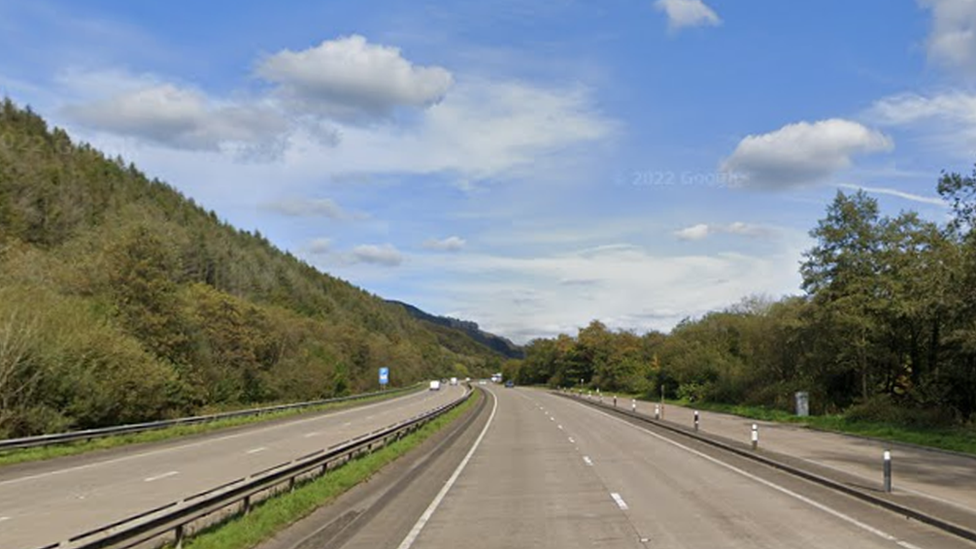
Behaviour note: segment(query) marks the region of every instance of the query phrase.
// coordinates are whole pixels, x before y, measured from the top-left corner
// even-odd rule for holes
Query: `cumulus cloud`
[[[348,212],[338,205],[334,200],[326,198],[320,199],[305,199],[292,198],[281,200],[264,205],[264,209],[283,215],[293,217],[322,217],[335,220],[363,219],[364,214]]]
[[[667,14],[670,29],[675,30],[687,27],[710,26],[717,26],[721,24],[721,20],[714,10],[713,10],[701,0],[657,0],[654,5],[657,10]]]
[[[441,101],[453,82],[452,73],[438,66],[418,66],[405,59],[398,48],[369,43],[363,36],[353,35],[323,42],[317,46],[301,51],[283,50],[262,60],[255,71],[260,77],[275,84],[279,95],[295,109],[349,122],[387,118],[398,107],[426,108]]]
[[[429,239],[424,242],[424,247],[431,250],[442,251],[450,251],[452,252],[461,250],[466,245],[466,241],[464,239],[457,236],[450,236],[443,239]]]
[[[971,0],[920,0],[920,5],[932,12],[931,30],[927,40],[927,50],[930,59],[949,68],[959,70],[971,76],[976,74],[976,3]]]
[[[148,142],[180,149],[216,151],[229,148],[238,152],[276,154],[280,152],[289,127],[288,121],[273,109],[257,105],[247,105],[213,101],[200,91],[163,82],[146,82],[141,85],[123,91],[106,98],[71,104],[62,109],[69,119],[94,130],[133,137]]]
[[[739,186],[752,188],[777,189],[805,186],[823,182],[836,172],[850,167],[853,156],[892,150],[893,141],[881,132],[866,127],[856,122],[842,119],[829,119],[812,123],[802,122],[787,125],[770,133],[748,136],[741,140],[732,155],[723,162],[721,167],[724,172],[734,174]]]
[[[728,225],[714,224],[698,224],[677,230],[673,234],[678,238],[682,240],[695,241],[704,239],[709,236],[716,234],[728,234],[756,238],[773,236],[776,232],[771,229],[760,225],[742,222],[734,222]]]
[[[370,244],[355,246],[348,255],[347,260],[351,263],[360,263],[373,264],[392,267],[400,265],[403,261],[403,256],[400,251],[390,244],[374,245]]]

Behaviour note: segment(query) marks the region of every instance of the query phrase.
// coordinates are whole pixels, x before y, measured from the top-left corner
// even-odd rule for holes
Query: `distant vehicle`
[[[486,385],[487,383],[488,382],[484,379],[480,379],[482,380],[479,380],[479,385]]]
[[[496,373],[491,376],[491,381],[494,383],[501,383],[502,379],[502,374],[500,373]]]
[[[508,388],[513,388],[514,386],[514,382],[511,380],[509,380],[505,382],[505,387]]]
[[[441,384],[441,382],[437,380],[432,380],[434,381],[431,381],[429,386],[429,390],[435,391],[440,390]]]
[[[450,385],[454,386],[458,385],[458,378],[454,377],[453,377],[451,378],[450,379]]]

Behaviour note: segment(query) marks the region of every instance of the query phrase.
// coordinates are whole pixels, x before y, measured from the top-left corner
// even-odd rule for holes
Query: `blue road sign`
[[[385,367],[381,367],[383,368],[379,368],[379,382],[382,386],[388,384],[389,378],[389,368]]]

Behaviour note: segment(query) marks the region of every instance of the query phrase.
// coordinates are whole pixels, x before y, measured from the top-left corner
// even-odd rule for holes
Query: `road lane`
[[[846,547],[922,549],[972,547],[968,542],[752,462],[742,463],[725,455],[717,458],[688,445],[651,434],[620,419],[566,399],[532,390],[493,388],[498,397],[497,415],[483,442],[409,547],[416,548],[491,547],[776,547],[830,548]],[[362,547],[352,542],[344,547]]]
[[[592,456],[595,472],[610,490],[626,496],[628,517],[642,538],[650,540],[649,546],[684,547],[721,546],[728,547],[973,547],[969,543],[816,485],[705,446],[693,448],[683,440],[655,435],[609,414],[547,393],[526,390],[525,397],[550,408],[576,437],[579,450]]]
[[[424,391],[389,400],[329,413],[236,430],[230,434],[217,434],[148,448],[142,447],[103,458],[95,456],[66,468],[60,466],[57,459],[26,470],[0,470],[0,515],[7,518],[0,522],[0,547],[13,549],[37,547],[60,541],[92,529],[238,479],[408,418],[458,398],[464,388],[449,386],[440,391]]]

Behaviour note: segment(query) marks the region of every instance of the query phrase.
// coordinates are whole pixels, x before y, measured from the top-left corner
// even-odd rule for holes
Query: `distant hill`
[[[431,324],[343,280],[321,272],[295,256],[274,246],[261,233],[234,228],[166,183],[147,176],[122,158],[109,158],[88,144],[73,142],[64,130],[49,128],[43,117],[6,99],[0,109],[0,437],[163,418],[228,407],[279,401],[305,400],[376,389],[378,367],[391,367],[391,384],[397,385],[464,372],[482,372],[496,367],[505,357],[465,329]]]
[[[457,319],[450,317],[433,315],[409,304],[394,300],[388,300],[388,302],[403,307],[413,317],[431,324],[462,331],[469,337],[492,350],[510,358],[520,359],[524,357],[524,352],[522,348],[506,338],[481,330],[476,322]]]

